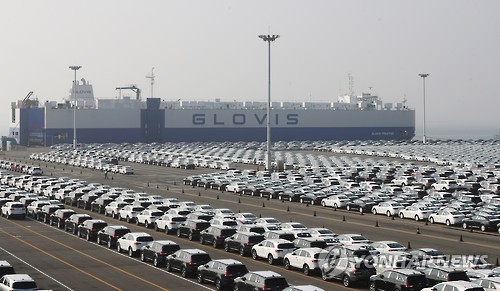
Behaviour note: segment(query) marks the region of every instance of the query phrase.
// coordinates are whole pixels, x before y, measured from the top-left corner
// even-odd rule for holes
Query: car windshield
[[[92,228],[97,229],[102,229],[107,226],[107,223],[103,222],[101,223],[94,223]]]
[[[470,279],[465,271],[464,272],[460,271],[458,272],[450,272],[448,275],[448,280],[451,281],[463,280],[464,281],[469,281]]]
[[[116,229],[115,232],[114,236],[116,237],[120,237],[130,232],[130,230],[128,229]]]
[[[13,274],[15,274],[15,271],[13,267],[0,267],[0,277],[4,275]]]
[[[232,274],[236,273],[240,274],[244,274],[248,272],[248,270],[245,265],[229,265],[231,266],[227,266],[227,273],[231,273]]]
[[[289,243],[281,243],[283,244],[278,244],[277,248],[280,249],[294,249],[297,248],[293,245],[295,244]]]
[[[254,243],[255,244],[260,242],[264,240],[264,237],[262,236],[250,236],[248,239],[248,240],[250,243]]]
[[[362,241],[367,239],[362,236],[353,236],[350,238],[354,241]]]
[[[228,237],[234,234],[235,232],[236,234],[236,229],[224,229],[222,230],[221,231],[221,236],[226,237]]]
[[[171,220],[175,222],[182,222],[186,221],[187,218],[185,217],[173,217]]]
[[[197,263],[203,262],[207,262],[211,260],[210,256],[207,254],[195,254],[191,256],[191,261]]]
[[[427,281],[425,275],[412,275],[407,277],[407,282],[409,285],[413,285],[419,283],[425,283]]]
[[[284,286],[288,286],[287,282],[285,278],[269,278],[265,280],[265,287],[275,287]]]
[[[36,283],[32,281],[33,282],[15,282],[12,284],[12,288],[15,290],[20,289],[18,290],[27,289],[36,289],[37,287]]]
[[[168,245],[163,245],[162,248],[162,252],[174,253],[175,252],[180,249],[180,246],[175,244],[170,244]]]

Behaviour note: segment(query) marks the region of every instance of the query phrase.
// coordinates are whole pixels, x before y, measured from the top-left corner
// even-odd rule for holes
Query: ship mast
[[[152,67],[151,73],[152,74],[145,77],[151,80],[151,97],[152,99],[154,95],[153,94],[153,90],[155,77],[154,72],[154,67]]]

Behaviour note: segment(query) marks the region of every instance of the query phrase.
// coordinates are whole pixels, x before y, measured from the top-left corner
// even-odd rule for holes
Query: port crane
[[[121,87],[117,87],[116,90],[120,90],[119,93],[120,91],[120,98],[121,96],[121,90],[123,89],[131,90],[136,93],[136,99],[139,100],[140,100],[140,96],[141,90],[137,87],[134,85],[130,85],[132,86]]]

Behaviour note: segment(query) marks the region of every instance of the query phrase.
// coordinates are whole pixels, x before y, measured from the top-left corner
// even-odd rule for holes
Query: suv
[[[296,238],[294,234],[294,233],[282,230],[274,230],[272,231],[268,231],[264,233],[263,234],[266,239],[283,239],[293,242]]]
[[[70,209],[58,209],[50,216],[50,220],[49,224],[52,226],[53,225],[57,225],[58,228],[63,228],[66,220],[67,219],[72,215],[77,213],[74,210]]]
[[[247,267],[242,263],[238,261],[231,259],[221,259],[217,260],[213,260],[204,265],[198,266],[198,274],[197,278],[199,283],[203,283],[207,281],[213,282],[215,285],[217,290],[220,290],[227,286],[232,286],[235,278],[245,275],[248,271]]]
[[[50,218],[53,213],[58,210],[62,208],[61,207],[53,204],[48,204],[50,205],[44,205],[38,213],[37,212],[36,219],[39,221],[43,221],[44,223],[48,223],[50,222]]]
[[[282,260],[286,254],[291,253],[296,249],[294,245],[290,241],[282,239],[268,239],[270,240],[265,240],[259,243],[254,245],[252,248],[251,254],[253,259],[256,260],[259,258],[266,258],[269,264],[274,264],[278,260]]]
[[[328,251],[318,248],[301,248],[289,253],[284,256],[284,265],[285,269],[289,269],[296,268],[302,269],[305,275],[308,276],[313,272],[318,271],[320,267],[325,263],[330,254]]]
[[[455,281],[453,282],[447,282],[441,283],[436,285],[431,288],[425,288],[421,290],[423,291],[445,291],[449,290],[458,291],[485,291],[486,289],[475,283],[464,281]]]
[[[211,226],[206,229],[200,232],[200,236],[199,240],[201,244],[212,244],[213,247],[216,248],[224,244],[224,240],[228,237],[229,237],[236,233],[236,231],[234,228],[227,226]]]
[[[65,223],[64,227],[65,231],[71,232],[76,235],[78,230],[78,226],[85,221],[93,218],[90,215],[86,214],[72,214],[65,222]]]
[[[24,205],[19,202],[15,202],[11,201],[13,202],[6,202],[1,208],[1,216],[5,216],[8,220],[9,219],[16,216],[22,218],[20,219],[25,219],[26,213],[26,209]]]
[[[136,224],[139,225],[143,224],[146,228],[149,228],[154,225],[154,223],[157,219],[163,215],[163,211],[156,210],[144,209],[143,211],[136,215]]]
[[[461,270],[447,267],[439,267],[431,267],[424,270],[422,272],[426,277],[428,281],[430,286],[436,285],[436,284],[444,282],[461,280],[464,281],[470,281],[470,280],[465,270]]]
[[[285,278],[279,274],[272,271],[258,271],[254,272],[250,272],[240,277],[234,278],[234,290],[281,290],[289,286]]]
[[[191,274],[197,271],[198,267],[202,265],[206,264],[211,261],[210,255],[204,251],[199,249],[182,249],[177,251],[173,254],[167,256],[166,261],[166,270],[170,273],[173,269],[180,270],[182,277],[187,277]]]
[[[141,249],[141,261],[145,262],[146,261],[150,260],[154,263],[152,264],[157,267],[165,265],[166,259],[167,256],[179,250],[180,250],[180,246],[176,243],[170,240],[159,240],[157,241],[153,241],[145,245]]]
[[[98,219],[91,219],[85,221],[81,224],[78,227],[78,236],[81,237],[85,237],[87,241],[93,240],[97,237],[97,233],[102,229],[108,225],[105,221]]]
[[[90,209],[92,212],[96,212],[100,214],[104,214],[105,212],[105,207],[109,204],[115,200],[113,198],[105,197],[99,197],[91,203]]]
[[[201,231],[209,227],[210,227],[210,223],[204,220],[186,220],[184,224],[179,225],[179,226],[177,230],[177,236],[180,237],[186,236],[191,241],[198,239]]]
[[[129,256],[132,257],[136,255],[138,251],[140,251],[141,247],[154,240],[152,236],[147,233],[141,232],[129,232],[118,239],[116,243],[118,252],[127,251]]]
[[[356,257],[340,257],[334,256],[334,258],[321,265],[321,275],[323,280],[327,280],[332,279],[341,280],[345,287],[350,287],[354,283],[360,283],[363,285],[367,285],[371,276],[376,275],[376,270],[372,262],[365,259],[361,259]],[[387,290],[394,290],[392,289],[384,289]]]
[[[399,269],[395,270],[387,270],[378,275],[370,277],[369,289],[372,291],[383,290],[397,290],[414,291],[421,290],[425,287],[429,285],[426,277],[422,273],[415,270],[407,269]]]
[[[0,277],[4,276],[5,275],[15,274],[15,271],[13,267],[7,261],[3,260],[4,261],[0,261]]]
[[[10,274],[8,275],[4,275],[4,276],[0,278],[0,290],[38,290],[35,282],[29,275],[25,274]]]
[[[264,240],[264,236],[261,234],[249,232],[237,232],[230,237],[226,238],[224,244],[224,249],[226,252],[233,251],[238,251],[241,256],[247,255],[251,250],[254,245],[259,243]]]
[[[329,245],[322,239],[310,237],[306,237],[304,238],[298,238],[293,241],[293,245],[294,244],[296,248],[305,248],[318,247],[323,249],[327,247]]]
[[[187,217],[173,214],[164,214],[154,222],[154,229],[157,231],[163,230],[164,232],[168,234],[172,231],[177,231],[178,226],[185,222]]]
[[[131,232],[129,228],[124,226],[118,225],[109,225],[101,229],[97,234],[97,242],[99,245],[104,244],[106,244],[108,248],[112,248],[115,247],[117,240],[124,235],[130,232]]]

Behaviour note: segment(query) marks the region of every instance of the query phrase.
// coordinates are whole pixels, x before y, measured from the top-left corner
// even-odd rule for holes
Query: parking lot
[[[198,204],[209,204],[215,208],[228,208],[236,212],[251,212],[262,217],[273,217],[283,222],[300,222],[309,227],[323,227],[331,229],[337,234],[348,233],[360,233],[372,241],[391,240],[397,241],[411,248],[431,247],[442,251],[447,254],[476,254],[487,255],[493,265],[499,258],[498,234],[491,232],[470,231],[459,227],[448,227],[443,225],[369,214],[273,199],[250,196],[183,184],[183,180],[188,176],[211,173],[217,170],[197,167],[193,170],[155,166],[141,163],[119,162],[134,168],[134,175],[110,174],[107,180],[100,170],[29,160],[29,152],[10,152],[1,158],[6,160],[34,164],[40,167],[46,176],[78,178],[90,182],[104,183],[114,187],[118,187],[165,197],[175,197],[182,201],[193,201]],[[3,258],[16,265],[16,271],[25,270],[32,274],[41,287],[55,290],[92,288],[105,289],[166,289],[177,290],[183,288],[198,290],[214,287],[211,285],[199,285],[194,278],[186,281],[175,273],[168,273],[162,268],[156,268],[124,255],[78,238],[63,231],[32,220],[12,220],[0,219],[0,244],[4,252]],[[256,260],[194,242],[132,224],[118,221],[97,213],[73,207],[79,213],[89,213],[92,217],[102,219],[111,224],[125,224],[134,231],[147,231],[157,239],[169,239],[175,241],[183,248],[199,248],[210,254],[212,258],[231,258],[241,261],[251,270],[272,270],[285,276],[289,283],[295,285],[313,284],[326,290],[334,288],[338,291],[345,288],[337,282],[325,282],[318,276],[307,277],[297,270],[285,270],[281,264],[270,265],[264,260]],[[236,163],[237,169],[257,169],[260,165],[247,165]],[[29,265],[43,272],[35,271]]]

